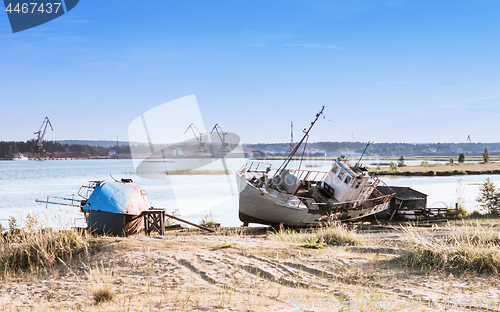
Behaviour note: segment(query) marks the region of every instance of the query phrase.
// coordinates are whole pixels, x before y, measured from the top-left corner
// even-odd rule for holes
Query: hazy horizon
[[[434,144],[463,144],[467,145],[472,144],[468,142],[372,142],[369,144],[411,144],[415,145]],[[100,140],[78,139],[67,139],[63,140],[48,140],[46,141],[60,142],[105,142],[111,144],[117,142],[112,140]],[[369,142],[357,141],[309,141],[308,144],[327,143],[357,143],[366,144]],[[247,145],[270,144],[283,145],[287,145],[291,142],[242,142],[242,144]],[[132,144],[150,144],[147,142],[137,142],[119,141],[119,145]],[[500,141],[496,142],[472,142],[473,146],[475,144],[500,144]],[[0,140],[0,142],[25,142],[30,140],[13,141],[5,140]],[[294,143],[298,143],[298,141],[294,141]],[[174,142],[170,144],[175,144]],[[195,144],[194,142],[191,143]]]

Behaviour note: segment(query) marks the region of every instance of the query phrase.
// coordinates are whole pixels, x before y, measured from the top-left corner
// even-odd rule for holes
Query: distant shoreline
[[[406,177],[417,176],[447,176],[470,175],[477,175],[500,174],[500,163],[466,163],[458,164],[460,163],[448,164],[425,164],[425,163],[419,166],[412,166],[396,167],[398,170],[392,170],[388,167],[382,167],[378,168],[369,167],[368,170],[381,176],[402,176]]]

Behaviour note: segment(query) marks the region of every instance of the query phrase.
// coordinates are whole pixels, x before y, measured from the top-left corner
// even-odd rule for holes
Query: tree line
[[[371,143],[366,151],[366,155],[391,156],[423,156],[427,155],[448,156],[454,156],[463,153],[469,155],[481,156],[485,148],[497,155],[500,153],[500,143],[417,143]],[[354,153],[362,153],[367,145],[367,142],[317,142],[308,144],[308,148],[317,148],[327,152]],[[260,143],[258,144],[245,144],[246,150],[261,150],[268,146],[272,145],[284,147],[288,147],[288,143],[274,143],[268,144]]]
[[[498,156],[500,149],[500,143],[456,143],[427,143],[423,144],[407,143],[371,143],[366,151],[366,155],[391,156],[397,156],[442,155],[452,156],[460,154],[481,156],[485,157],[484,153],[485,147],[489,151],[487,157],[489,159],[491,153]],[[110,149],[115,150],[117,154],[130,154],[130,149],[129,145],[123,144],[112,146],[105,146],[85,144],[72,144],[62,143],[55,141],[43,141],[43,148],[47,153],[60,152],[82,152],[87,153],[93,156],[107,156]],[[362,153],[366,147],[366,143],[362,142],[316,142],[308,144],[308,148],[317,148],[329,152],[337,152],[346,154],[353,153]],[[12,154],[22,152],[22,153],[35,152],[35,140],[29,140],[27,141],[0,141],[0,158],[4,158]],[[268,146],[273,145],[287,148],[289,143],[275,143],[267,144],[262,143],[258,144],[243,144],[246,151],[263,149]],[[149,145],[138,145],[140,151],[143,147],[145,153],[151,152]],[[191,146],[180,146],[188,150],[194,148]]]
[[[107,156],[111,149],[115,150],[117,154],[130,154],[130,147],[127,145],[122,145],[110,147],[86,145],[87,144],[63,144],[53,141],[43,141],[43,149],[46,153],[63,152],[83,152],[95,156]],[[30,140],[26,141],[0,141],[0,158],[5,158],[9,155],[17,153],[34,153],[38,150],[35,145],[36,140]]]

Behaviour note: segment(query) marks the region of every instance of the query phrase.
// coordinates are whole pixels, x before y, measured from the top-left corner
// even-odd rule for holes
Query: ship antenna
[[[309,133],[314,125],[322,114],[325,107],[323,105],[320,112],[316,114],[315,120],[313,121],[308,129],[304,129],[304,135],[287,157],[285,160],[278,169],[273,176],[273,177],[279,174],[283,171],[284,171],[303,142],[309,134]]]
[[[368,142],[360,158],[357,163],[356,162],[355,168],[358,168],[360,164],[360,162],[362,159],[367,149],[371,143],[374,143],[369,141]]]

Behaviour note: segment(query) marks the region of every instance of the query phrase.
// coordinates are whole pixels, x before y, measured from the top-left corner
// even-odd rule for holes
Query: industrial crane
[[[206,151],[206,144],[207,143],[203,142],[203,135],[194,124],[195,123],[191,123],[188,127],[184,133],[185,133],[190,129],[192,130],[195,137],[198,142],[198,147],[195,153],[205,153]],[[199,133],[199,137],[196,133],[194,129]]]
[[[470,135],[468,135],[467,140],[469,142],[471,151],[471,155],[474,154],[474,151]]]
[[[229,145],[226,141],[226,135],[229,133],[223,131],[219,125],[217,123],[212,130],[211,132],[212,134],[215,130],[216,131],[221,141],[221,147],[219,151],[219,153],[224,154],[226,154],[230,152],[230,151],[228,147]]]
[[[37,151],[39,152],[43,152],[43,139],[47,129],[48,124],[53,132],[53,128],[48,117],[45,117],[39,130],[40,131],[33,133],[38,135],[37,141],[33,144],[37,147]],[[42,131],[43,128],[43,133]]]

